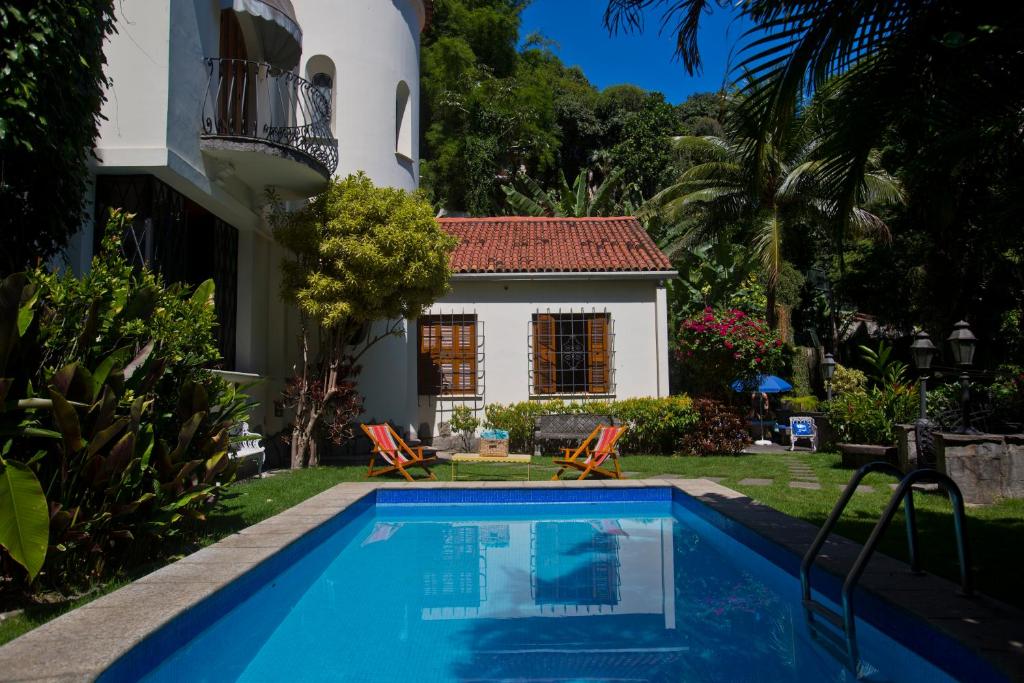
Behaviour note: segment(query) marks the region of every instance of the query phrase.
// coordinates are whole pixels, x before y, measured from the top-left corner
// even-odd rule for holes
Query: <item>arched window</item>
[[[330,122],[331,118],[331,106],[333,94],[333,78],[330,74],[322,72],[315,73],[311,80],[313,88],[323,96],[325,109],[322,113],[325,120]]]
[[[396,91],[396,154],[409,160],[413,160],[413,144],[412,111],[409,86],[402,80],[398,85]]]
[[[311,56],[305,65],[306,77],[315,92],[323,97],[312,97],[313,102],[323,110],[316,113],[329,123],[331,131],[336,133],[336,121],[339,108],[336,100],[337,72],[333,61],[325,55],[320,54]]]

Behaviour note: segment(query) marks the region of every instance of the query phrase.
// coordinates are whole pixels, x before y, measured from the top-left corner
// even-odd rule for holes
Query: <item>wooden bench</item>
[[[613,426],[621,424],[610,415],[590,414],[548,414],[539,416],[535,419],[534,442],[534,455],[542,455],[541,442],[553,441],[568,442],[577,445],[594,431],[599,425],[608,425]]]

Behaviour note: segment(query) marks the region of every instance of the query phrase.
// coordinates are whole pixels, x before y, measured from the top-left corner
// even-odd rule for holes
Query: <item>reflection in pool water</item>
[[[328,540],[171,656],[151,674],[151,680],[552,681],[760,681],[853,680],[842,664],[813,643],[803,619],[796,580],[678,504],[662,503],[532,505],[525,511],[515,506],[476,506],[440,509],[418,506],[377,507]],[[950,680],[940,672],[864,624],[861,640],[870,680]]]

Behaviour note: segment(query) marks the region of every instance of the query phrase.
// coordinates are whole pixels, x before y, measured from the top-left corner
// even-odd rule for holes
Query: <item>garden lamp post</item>
[[[920,408],[919,421],[927,421],[926,388],[926,384],[934,354],[937,350],[926,332],[921,331],[916,336],[910,348],[915,366],[919,373]]]
[[[832,400],[832,381],[837,364],[832,353],[826,353],[822,365],[823,373],[826,386],[827,400]]]
[[[961,427],[958,433],[969,434],[978,433],[971,425],[970,412],[970,381],[967,368],[972,364],[977,341],[966,321],[961,320],[955,324],[953,332],[947,339],[950,345],[954,361],[961,369],[960,379],[961,389]]]

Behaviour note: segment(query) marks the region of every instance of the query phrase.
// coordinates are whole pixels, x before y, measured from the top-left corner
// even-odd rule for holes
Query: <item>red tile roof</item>
[[[658,248],[637,220],[632,217],[546,218],[530,217],[489,217],[485,218],[443,218],[438,220],[443,229],[461,240],[451,257],[452,269],[456,273],[610,272],[665,271],[674,269],[669,260]]]

